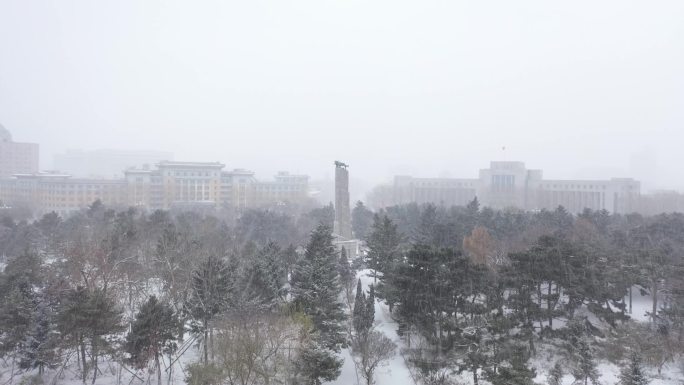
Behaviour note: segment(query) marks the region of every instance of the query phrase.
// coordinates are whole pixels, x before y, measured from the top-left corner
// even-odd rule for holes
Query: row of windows
[[[409,183],[409,186],[414,187],[418,187],[422,188],[427,187],[439,187],[443,188],[466,187],[473,187],[473,183],[465,182],[450,182],[446,181],[428,182],[424,182],[413,182]]]
[[[492,190],[495,192],[510,192],[514,190],[515,184],[515,176],[511,175],[492,175]]]
[[[187,177],[188,176],[195,177],[195,176],[199,177],[203,176],[207,177],[212,176],[218,176],[218,173],[214,172],[183,172],[177,171],[173,172],[171,171],[167,171],[167,176],[183,176]]]
[[[556,184],[550,185],[552,184],[546,185],[542,184],[539,189],[552,189],[550,188],[557,189],[559,188],[564,189],[575,189],[594,190],[599,189],[606,190],[608,186],[604,185],[587,185],[565,184]]]
[[[302,190],[302,186],[282,186],[274,185],[268,186],[270,185],[266,185],[264,186],[257,186],[257,190],[260,191],[293,191]]]

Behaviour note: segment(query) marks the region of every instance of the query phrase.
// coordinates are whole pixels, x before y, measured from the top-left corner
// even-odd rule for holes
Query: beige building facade
[[[30,208],[37,214],[53,211],[63,214],[85,208],[99,198],[105,205],[125,207],[131,206],[149,210],[216,208],[230,207],[238,210],[274,204],[301,203],[308,199],[308,176],[279,172],[272,181],[258,181],[252,171],[241,169],[223,171],[225,165],[217,162],[184,162],[164,161],[157,164],[155,168],[129,169],[124,172],[124,178],[112,179],[74,178],[68,174],[40,173],[14,174],[10,177],[0,178],[0,201],[6,205],[20,205]]]
[[[73,178],[69,175],[53,174],[16,174],[13,178],[0,179],[0,200],[7,205],[17,205],[29,208],[36,213],[44,213],[53,211],[59,214],[66,214],[87,207],[95,201],[100,200],[108,206],[119,207],[127,205],[127,194],[125,180],[110,180]]]

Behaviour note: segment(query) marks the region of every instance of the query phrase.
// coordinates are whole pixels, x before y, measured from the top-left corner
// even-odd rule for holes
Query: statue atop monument
[[[346,164],[340,161],[335,161],[334,163],[337,168],[342,168],[347,169],[349,166]]]

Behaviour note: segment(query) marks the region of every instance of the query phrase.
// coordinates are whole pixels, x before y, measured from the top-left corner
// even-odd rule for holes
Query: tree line
[[[389,208],[375,215],[367,241],[369,249],[368,264],[378,279],[377,296],[386,302],[400,325],[398,332],[405,337],[415,366],[430,383],[449,383],[445,372],[471,373],[474,383],[484,380],[492,384],[532,384],[536,374],[527,361],[539,353],[540,346],[557,352],[556,382],[564,372],[582,383],[598,383],[597,359],[607,359],[620,365],[641,367],[642,358],[659,372],[665,363],[681,359],[684,333],[684,214],[669,214],[652,217],[612,215],[605,211],[586,211],[573,216],[561,207],[554,211],[528,212],[510,210],[499,211],[483,208],[475,200],[465,207],[449,207],[408,205]],[[631,322],[634,291],[650,295],[649,324]]]
[[[87,209],[64,218],[52,212],[35,221],[18,221],[5,217],[0,228],[3,263],[0,275],[0,353],[3,376],[11,383],[25,374],[40,378],[49,370],[56,380],[69,372],[79,372],[80,381],[94,383],[102,375],[128,376],[143,382],[155,377],[158,384],[173,381],[175,371],[182,370],[185,381],[191,384],[264,384],[268,383],[315,384],[338,377],[342,362],[337,353],[347,345],[346,316],[340,296],[342,289],[339,272],[340,254],[333,245],[331,205],[296,214],[270,210],[251,210],[232,221],[191,212],[173,213],[162,211],[147,213],[132,209],[117,212],[96,201]],[[189,351],[198,358],[179,367],[181,357]]]
[[[96,201],[89,208],[64,218],[52,212],[35,221],[0,219],[0,250],[4,267],[0,276],[0,350],[4,379],[24,375],[64,377],[66,372],[76,372],[84,384],[106,375],[141,381],[173,382],[180,374],[188,384],[318,384],[338,378],[342,366],[341,349],[349,349],[360,377],[367,385],[373,384],[376,369],[399,351],[405,355],[418,380],[428,385],[453,383],[454,373],[469,374],[475,383],[532,384],[536,374],[529,361],[552,350],[555,367],[548,372],[550,384],[568,374],[581,383],[598,382],[597,361],[607,360],[624,366],[624,384],[647,383],[643,368],[661,370],[664,365],[681,359],[684,328],[684,217],[680,213],[647,217],[588,210],[575,216],[564,210],[529,212],[483,208],[475,200],[463,208],[408,204],[373,213],[359,202],[351,214],[355,234],[365,241],[367,253],[355,262],[335,246],[331,231],[335,213],[331,205],[305,210],[274,209],[250,210],[233,219],[189,212],[113,210]],[[374,327],[375,307],[385,302],[406,346],[401,349]],[[649,295],[648,323],[633,322],[633,296]],[[357,279],[357,269],[369,270],[372,282],[366,291]]]

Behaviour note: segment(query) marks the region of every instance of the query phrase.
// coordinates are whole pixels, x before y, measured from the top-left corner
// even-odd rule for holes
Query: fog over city
[[[621,0],[560,2],[538,1],[395,1],[325,0],[297,1],[23,1],[0,1],[0,121],[18,141],[40,143],[41,169],[53,168],[53,155],[72,149],[146,149],[172,152],[176,160],[224,162],[228,168],[247,168],[266,178],[280,169],[309,175],[314,179],[333,179],[331,161],[339,158],[351,165],[352,189],[388,181],[395,175],[473,178],[493,160],[522,160],[531,168],[543,169],[546,178],[593,178],[632,177],[642,182],[642,192],[654,189],[684,189],[680,170],[684,160],[684,2],[675,0],[650,2]]]
[[[684,385],[684,0],[110,0],[0,0],[0,385]]]

